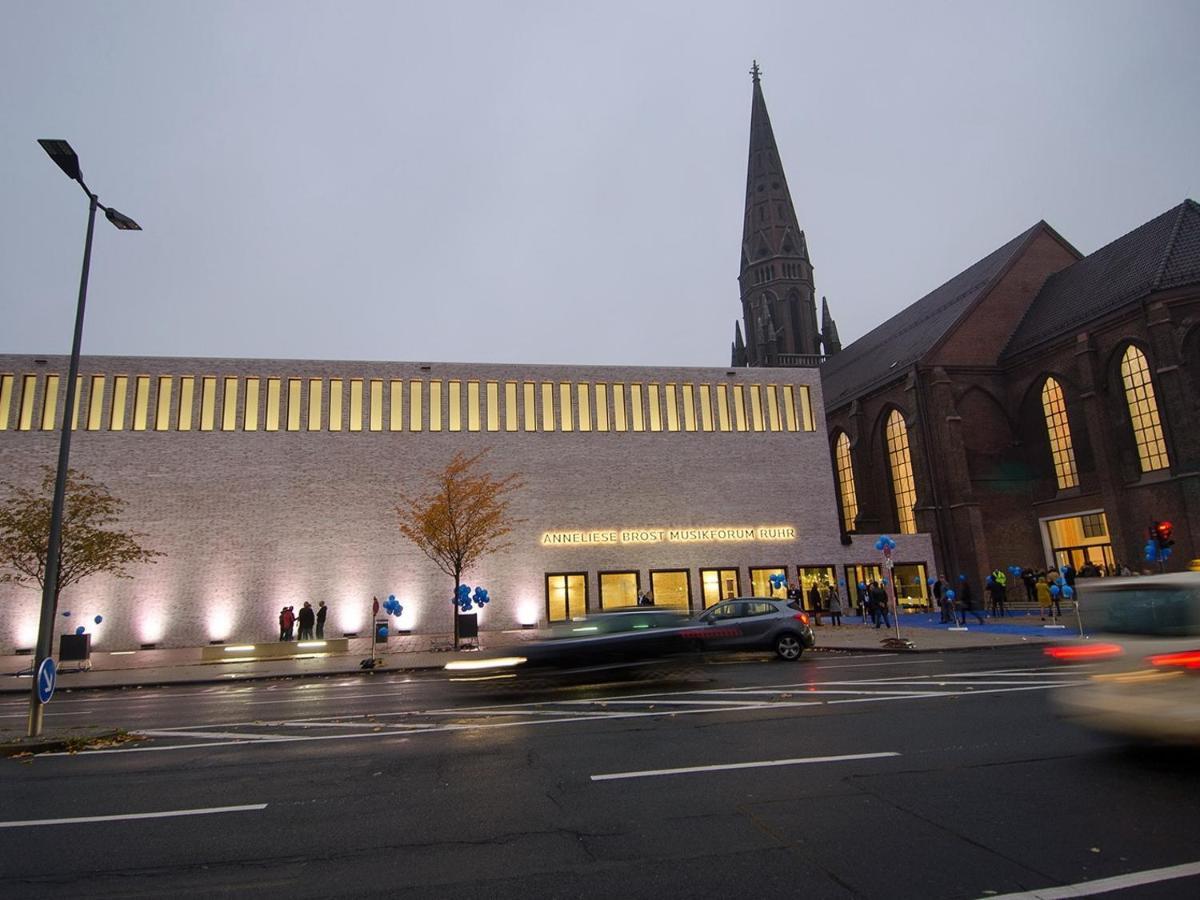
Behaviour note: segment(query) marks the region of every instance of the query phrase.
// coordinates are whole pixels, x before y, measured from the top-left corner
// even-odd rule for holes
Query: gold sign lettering
[[[796,540],[796,527],[784,525],[759,526],[737,525],[669,528],[660,527],[624,528],[583,531],[549,531],[542,534],[540,541],[542,546],[605,546],[674,543],[781,542]]]

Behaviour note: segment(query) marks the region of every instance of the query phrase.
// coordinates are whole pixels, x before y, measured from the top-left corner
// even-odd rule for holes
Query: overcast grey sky
[[[750,63],[755,57],[821,296],[827,294],[846,343],[1043,218],[1086,254],[1200,191],[1200,2],[602,2],[0,2],[0,174],[5,213],[0,219],[0,352],[69,353],[87,200],[42,154],[37,137],[66,138],[79,153],[89,186],[146,230],[127,234],[98,221],[83,352],[108,354],[603,364],[726,365],[739,303],[737,282],[751,97]]]

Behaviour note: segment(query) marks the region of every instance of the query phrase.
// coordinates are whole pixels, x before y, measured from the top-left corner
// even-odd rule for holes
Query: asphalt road
[[[75,692],[52,700],[47,723],[109,723],[148,733],[148,740],[99,752],[0,761],[0,897],[219,895],[251,890],[267,896],[572,897],[760,896],[966,898],[1078,885],[1077,892],[1026,896],[1084,896],[1118,875],[1138,884],[1111,897],[1200,897],[1200,782],[1194,754],[1136,752],[1058,721],[1047,708],[1047,694],[1087,670],[1047,665],[1033,647],[917,656],[807,654],[799,664],[740,657],[607,679],[577,676],[572,682],[448,681],[443,675],[358,677],[116,692]],[[24,715],[24,698],[0,701],[0,716]]]

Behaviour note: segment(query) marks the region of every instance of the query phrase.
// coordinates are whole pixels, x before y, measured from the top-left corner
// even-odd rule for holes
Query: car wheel
[[[792,633],[784,633],[777,638],[775,644],[775,651],[782,660],[792,661],[800,659],[803,649],[799,636]]]

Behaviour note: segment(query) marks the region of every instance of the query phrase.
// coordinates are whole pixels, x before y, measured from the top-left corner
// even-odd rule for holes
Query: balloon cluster
[[[1171,557],[1173,547],[1160,547],[1158,542],[1152,538],[1147,540],[1144,549],[1145,560],[1149,562],[1165,562]]]
[[[398,617],[402,615],[403,609],[402,605],[396,599],[395,595],[389,595],[381,608],[390,615]]]
[[[890,536],[882,535],[877,540],[874,545],[876,550],[880,551],[889,552],[895,549],[897,545],[895,541]]]
[[[76,627],[74,634],[78,635],[82,635],[86,633],[86,628],[83,624]],[[95,624],[100,625],[103,621],[103,615],[96,615],[93,620]],[[72,614],[71,611],[64,611],[61,615],[65,618],[69,618]]]
[[[1015,577],[1021,577],[1023,571],[1020,566],[1012,565],[1014,566],[1009,566],[1007,570],[1009,574]]]
[[[769,576],[769,580],[771,587],[775,589],[782,588],[786,583],[786,577],[784,574],[774,573]]]
[[[466,613],[470,611],[473,605],[480,608],[486,605],[490,600],[487,590],[481,586],[476,587],[473,594],[470,586],[461,583],[457,588],[455,595],[452,601],[457,605],[462,613]]]

